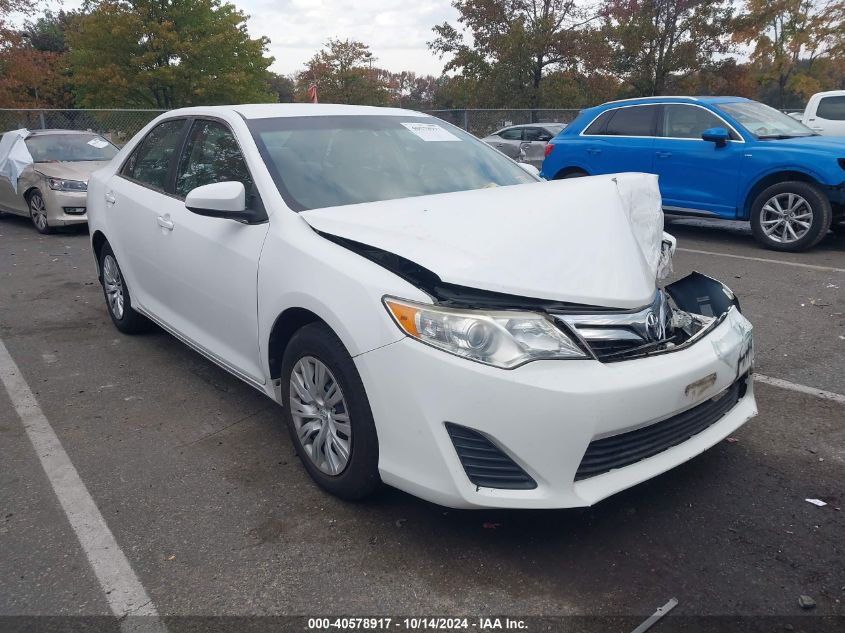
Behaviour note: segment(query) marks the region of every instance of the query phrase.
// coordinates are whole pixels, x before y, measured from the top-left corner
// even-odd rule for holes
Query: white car
[[[811,96],[801,116],[801,122],[816,133],[826,136],[845,136],[845,90],[836,90],[817,93]]]
[[[88,203],[92,244],[110,316],[121,332],[138,332],[152,321],[277,402],[305,468],[321,487],[345,499],[363,498],[383,482],[433,502],[452,507],[556,508],[588,505],[670,469],[721,441],[754,415],[751,327],[728,288],[698,272],[660,289],[657,278],[666,274],[675,240],[663,233],[657,178],[641,173],[547,182],[470,135],[433,117],[404,110],[331,105],[292,104],[189,108],[168,112],[150,123],[90,180]]]

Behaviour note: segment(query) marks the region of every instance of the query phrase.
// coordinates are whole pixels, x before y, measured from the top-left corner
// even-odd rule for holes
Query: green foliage
[[[306,92],[309,85],[314,83],[317,87],[319,101],[325,103],[372,105],[389,105],[389,95],[387,83],[383,77],[379,76],[380,70],[371,66],[375,60],[367,45],[357,41],[349,40],[329,39],[324,48],[316,53],[307,63],[305,68],[297,77],[299,100],[306,100]]]
[[[245,22],[246,16],[231,4],[215,0],[105,0],[94,4],[90,12],[78,17],[67,35],[74,86],[78,104],[84,107],[136,107],[171,108],[194,105],[272,101],[275,97],[270,90],[268,66],[273,60],[265,55],[267,38],[250,39]]]
[[[602,6],[603,24],[602,33],[610,45],[609,68],[626,83],[625,92],[633,96],[665,94],[678,80],[699,70],[718,54],[726,53],[729,48],[729,26],[732,16],[731,2],[725,0],[606,0]]]

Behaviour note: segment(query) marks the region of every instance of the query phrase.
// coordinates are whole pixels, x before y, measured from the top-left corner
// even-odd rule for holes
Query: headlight
[[[541,314],[529,312],[461,310],[410,302],[386,297],[384,301],[386,307],[403,332],[416,339],[453,354],[475,361],[507,369],[538,359],[564,359],[587,358],[586,354],[563,332]]]
[[[87,182],[83,181],[69,180],[49,177],[48,180],[49,187],[53,190],[75,192],[83,192],[87,191]]]

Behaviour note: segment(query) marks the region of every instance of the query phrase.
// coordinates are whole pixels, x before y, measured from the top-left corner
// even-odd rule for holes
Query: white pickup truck
[[[803,124],[819,134],[827,136],[845,136],[845,90],[838,90],[816,93],[811,97],[801,118]]]

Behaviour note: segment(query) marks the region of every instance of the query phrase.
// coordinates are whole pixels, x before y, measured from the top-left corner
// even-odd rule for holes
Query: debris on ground
[[[812,597],[801,594],[798,599],[798,603],[801,608],[807,610],[814,608],[816,606],[816,602]]]
[[[823,507],[827,505],[827,503],[819,499],[809,498],[808,498],[804,500],[810,503],[819,507]]]
[[[398,519],[395,522],[396,527],[400,528],[403,527],[403,526],[407,520],[408,519],[402,518]]]
[[[738,438],[733,437],[729,437],[725,439],[729,443],[736,443],[739,441]]]

